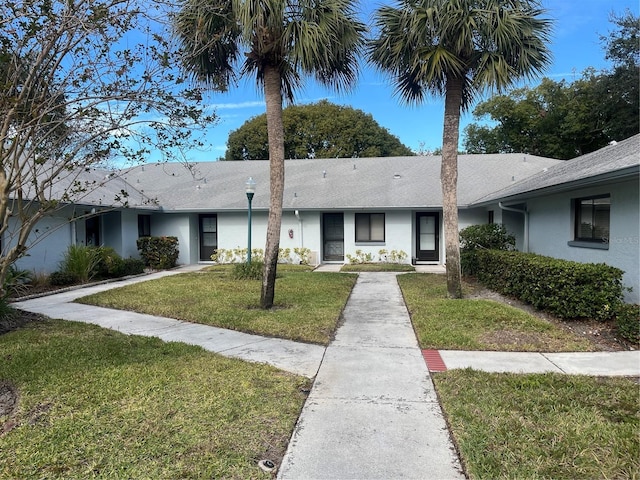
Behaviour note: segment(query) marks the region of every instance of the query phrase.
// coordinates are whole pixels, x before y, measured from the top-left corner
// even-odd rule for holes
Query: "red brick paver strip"
[[[427,367],[430,372],[443,372],[447,370],[447,368],[438,350],[421,350],[426,363]]]

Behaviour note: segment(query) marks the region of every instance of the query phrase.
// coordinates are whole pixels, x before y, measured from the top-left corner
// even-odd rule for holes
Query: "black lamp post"
[[[251,235],[252,213],[252,201],[255,191],[256,182],[250,176],[245,183],[246,190],[246,194],[248,201],[248,242],[247,263],[250,264],[251,262]]]

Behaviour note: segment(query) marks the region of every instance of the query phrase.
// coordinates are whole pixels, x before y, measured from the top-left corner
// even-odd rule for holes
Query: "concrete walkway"
[[[54,318],[94,324],[128,334],[157,337],[166,341],[177,341],[200,346],[207,350],[231,357],[239,358],[249,361],[269,364],[286,371],[312,378],[316,375],[325,351],[323,346],[253,335],[226,329],[191,323],[163,317],[73,303],[75,299],[95,293],[136,283],[201,269],[203,265],[193,265],[167,271],[163,271],[122,281],[107,283],[14,303],[13,307]]]
[[[279,479],[349,479],[432,478],[443,479],[464,478],[431,381],[420,350],[394,273],[361,273],[343,313],[344,322],[327,350],[309,397],[306,402],[278,474]]]

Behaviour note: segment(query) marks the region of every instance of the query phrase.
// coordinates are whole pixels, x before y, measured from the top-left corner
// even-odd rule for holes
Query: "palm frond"
[[[538,75],[550,62],[550,54],[547,46],[551,29],[551,21],[542,17],[545,13],[536,0],[401,0],[393,7],[385,6],[376,11],[374,23],[378,35],[368,43],[367,53],[370,60],[381,70],[391,75],[401,96],[408,101],[420,100],[426,90],[435,95],[442,95],[446,90],[446,77],[462,79],[463,89],[463,108],[467,108],[476,96],[487,89],[502,90],[520,79]]]
[[[234,18],[229,2],[219,1],[204,3],[194,0],[187,0],[173,21],[175,35],[182,51],[183,69],[192,75],[195,80],[221,90],[225,90],[234,78],[234,65],[239,55],[238,37],[240,32]]]

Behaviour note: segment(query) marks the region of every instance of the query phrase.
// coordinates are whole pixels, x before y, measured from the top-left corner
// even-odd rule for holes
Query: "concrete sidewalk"
[[[167,341],[178,341],[201,346],[210,351],[250,361],[267,363],[290,372],[313,378],[317,373],[325,353],[325,347],[286,340],[270,338],[155,316],[72,303],[77,298],[110,289],[177,274],[200,270],[203,265],[191,265],[171,270],[114,282],[74,289],[65,292],[13,303],[16,308],[57,318],[95,324],[129,334],[157,337]],[[441,350],[425,353],[425,360],[432,359],[429,370],[433,372],[459,368],[471,368],[491,372],[536,373],[550,372],[604,376],[640,376],[640,351],[560,353],[455,351]],[[316,271],[339,271],[340,264],[330,265]],[[396,274],[390,273],[382,274],[369,273],[365,276],[380,275],[390,278]],[[372,282],[359,282],[359,290],[367,288]],[[387,304],[380,304],[378,315],[387,309]],[[433,269],[433,266],[421,266],[421,271]],[[389,308],[403,300],[394,299]],[[356,307],[350,303],[348,307],[351,312]]]
[[[423,359],[394,273],[361,273],[343,313],[344,322],[327,350],[309,397],[306,402],[278,474],[279,479],[322,479],[464,478],[431,381]]]
[[[199,346],[216,353],[249,361],[269,364],[286,371],[312,378],[316,375],[325,351],[325,346],[302,343],[281,339],[258,336],[221,328],[187,322],[163,317],[73,303],[78,298],[107,290],[167,276],[199,270],[203,265],[193,265],[159,272],[126,280],[102,284],[18,302],[11,304],[16,308],[54,318],[94,324],[128,334],[157,337],[166,341],[177,341]]]

